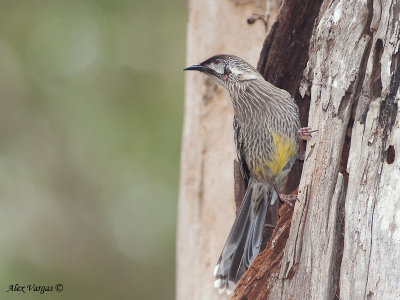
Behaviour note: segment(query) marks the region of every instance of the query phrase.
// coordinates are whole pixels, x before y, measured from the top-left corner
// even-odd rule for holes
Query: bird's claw
[[[298,195],[291,195],[293,194],[288,195],[284,194],[279,194],[279,196],[280,200],[286,203],[290,206],[293,207],[295,202],[299,200],[297,196]]]
[[[319,130],[313,130],[309,127],[303,127],[298,130],[297,135],[298,138],[303,140],[307,140],[307,138],[313,136],[310,134]]]

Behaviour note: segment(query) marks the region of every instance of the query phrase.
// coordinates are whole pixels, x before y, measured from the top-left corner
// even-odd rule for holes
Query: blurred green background
[[[0,0],[0,272],[0,299],[173,299],[175,294],[175,236],[180,144],[183,107],[183,72],[185,52],[186,0],[163,1],[95,0]],[[63,285],[64,292],[28,293],[6,292],[10,284]]]

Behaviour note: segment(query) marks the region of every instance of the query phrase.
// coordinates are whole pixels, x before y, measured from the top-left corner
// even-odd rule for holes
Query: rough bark
[[[349,182],[346,198],[344,244],[340,281],[340,294],[343,299],[355,298],[380,299],[400,299],[400,158],[395,152],[400,150],[400,119],[398,103],[400,96],[400,63],[399,54],[400,32],[400,1],[368,1],[367,6],[370,22],[368,32],[369,42],[364,59],[366,70],[357,104],[354,109],[355,113],[348,164]]]
[[[309,58],[300,90],[302,95],[311,97],[309,125],[319,130],[309,141],[299,191],[300,203],[295,207],[289,235],[281,262],[279,271],[259,273],[264,269],[276,269],[276,263],[269,265],[268,259],[258,262],[259,257],[278,249],[280,245],[268,244],[267,248],[256,260],[241,282],[254,280],[252,284],[239,285],[235,292],[234,299],[281,299],[400,299],[400,268],[398,264],[400,256],[400,199],[399,195],[400,169],[395,150],[400,148],[399,110],[398,106],[400,77],[399,42],[400,1],[370,1],[324,1],[314,28],[309,51]],[[267,286],[266,293],[254,293],[260,284]],[[272,241],[281,236],[277,229],[272,237]],[[258,270],[257,276],[252,273],[253,268]]]
[[[306,119],[303,114],[309,109],[308,126],[319,130],[309,140],[298,192],[300,200],[293,211],[284,205],[280,211],[280,219],[265,250],[256,258],[237,286],[232,299],[400,299],[400,155],[400,121],[398,102],[400,98],[400,60],[399,56],[400,34],[400,0],[325,0],[319,8],[314,0],[303,0],[308,9],[295,11],[295,1],[288,0],[283,3],[280,17],[265,42],[258,66],[264,76],[273,83],[290,91],[301,108],[303,126]],[[184,135],[182,169],[189,178],[182,178],[181,185],[180,214],[190,214],[180,219],[180,224],[190,228],[180,232],[180,239],[185,238],[184,233],[201,235],[191,239],[193,245],[183,249],[191,259],[195,258],[202,273],[191,273],[195,285],[199,279],[203,287],[190,294],[179,294],[180,283],[190,283],[179,277],[187,275],[182,266],[190,266],[189,261],[180,266],[178,257],[178,294],[185,299],[214,299],[214,294],[205,285],[212,285],[212,276],[203,274],[211,271],[231,222],[219,218],[226,214],[226,206],[230,205],[233,220],[233,184],[228,172],[233,172],[228,161],[233,160],[233,146],[231,142],[231,128],[228,122],[218,127],[218,143],[224,144],[226,148],[219,148],[214,143],[210,149],[204,140],[212,139],[215,133],[208,129],[194,141],[188,132]],[[216,111],[218,100],[212,97],[214,105],[212,110],[198,98],[196,105],[186,107],[187,112],[196,109],[186,117],[185,127],[191,124],[190,130],[215,118],[225,117],[223,110]],[[307,37],[311,13],[318,14],[311,35]],[[192,169],[183,165],[189,160],[188,151],[198,151],[193,156]],[[218,163],[218,175],[203,170]],[[221,243],[214,247],[207,239],[213,235]],[[212,232],[219,226],[227,225],[223,233]],[[209,232],[208,237],[201,236],[203,224]],[[199,220],[199,211],[207,213],[207,219]],[[226,197],[223,202],[217,202],[215,197]],[[213,221],[222,223],[210,226],[204,225]],[[178,254],[182,249],[182,243],[178,242]],[[211,201],[203,207],[198,203],[207,203],[204,199]],[[188,77],[188,85],[194,79]],[[198,148],[199,140],[203,148]]]

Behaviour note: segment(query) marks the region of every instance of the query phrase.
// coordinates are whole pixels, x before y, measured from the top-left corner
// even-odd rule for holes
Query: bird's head
[[[193,65],[185,68],[184,71],[190,70],[194,70],[202,72],[208,75],[218,83],[226,87],[228,87],[231,83],[240,82],[244,82],[248,81],[262,78],[261,74],[253,67],[242,59],[238,57],[231,55],[221,54],[223,55],[217,55],[210,58],[199,64]]]

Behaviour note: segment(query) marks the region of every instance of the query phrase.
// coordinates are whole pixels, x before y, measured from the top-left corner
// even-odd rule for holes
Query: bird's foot
[[[304,128],[300,128],[297,133],[297,136],[299,140],[307,140],[307,138],[313,136],[310,134],[319,130],[313,130],[309,127],[302,127]]]
[[[305,150],[304,141],[308,139],[306,138],[313,136],[311,135],[314,131],[315,132],[319,130],[313,130],[309,127],[302,127],[304,128],[300,128],[297,133],[297,137],[299,142],[299,157],[298,155],[299,160],[304,160],[305,156]]]
[[[283,194],[279,194],[279,197],[281,201],[286,203],[290,206],[293,207],[295,202],[299,200],[297,196],[297,195],[290,194],[290,195]]]

